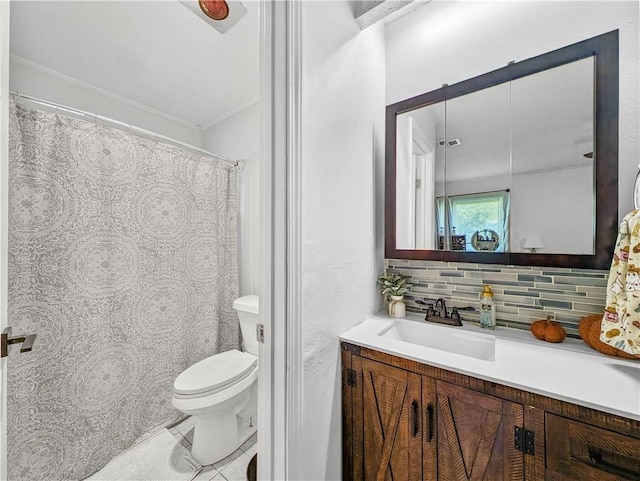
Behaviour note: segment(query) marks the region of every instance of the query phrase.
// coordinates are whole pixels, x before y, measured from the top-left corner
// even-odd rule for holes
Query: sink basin
[[[432,325],[414,321],[401,319],[395,321],[377,335],[389,339],[397,340],[407,343],[487,361],[495,361],[495,337],[472,332],[459,330],[455,327],[452,328]]]

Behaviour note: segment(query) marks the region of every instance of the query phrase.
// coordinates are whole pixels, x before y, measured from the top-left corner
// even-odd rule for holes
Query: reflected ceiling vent
[[[461,142],[459,138],[454,138],[456,139],[451,139],[447,141],[448,140],[442,139],[438,140],[437,142],[439,146],[444,146],[446,142],[447,146],[454,146],[461,145]]]
[[[353,12],[356,21],[362,30],[380,21],[384,21],[386,25],[408,14],[419,7],[427,3],[432,0],[350,0],[349,3]]]
[[[225,33],[234,25],[246,14],[247,10],[239,1],[227,0],[179,0],[181,4],[190,10],[221,33]]]

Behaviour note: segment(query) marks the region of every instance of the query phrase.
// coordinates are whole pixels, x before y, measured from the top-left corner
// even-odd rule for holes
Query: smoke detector
[[[239,1],[227,0],[178,0],[181,4],[193,12],[197,16],[223,34],[229,30],[234,25],[246,14],[247,10]]]

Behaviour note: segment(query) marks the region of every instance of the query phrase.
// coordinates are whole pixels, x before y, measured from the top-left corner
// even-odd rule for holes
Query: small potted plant
[[[404,275],[390,273],[386,273],[379,276],[378,281],[382,295],[389,303],[388,308],[390,317],[405,317],[406,313],[406,307],[403,301],[404,294],[409,291],[412,285],[407,283],[407,279]]]

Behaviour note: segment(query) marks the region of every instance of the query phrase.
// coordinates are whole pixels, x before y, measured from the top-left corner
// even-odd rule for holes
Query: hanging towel
[[[630,354],[640,356],[640,210],[635,210],[624,217],[620,225],[608,281],[606,305],[601,326],[600,340],[605,343]]]

